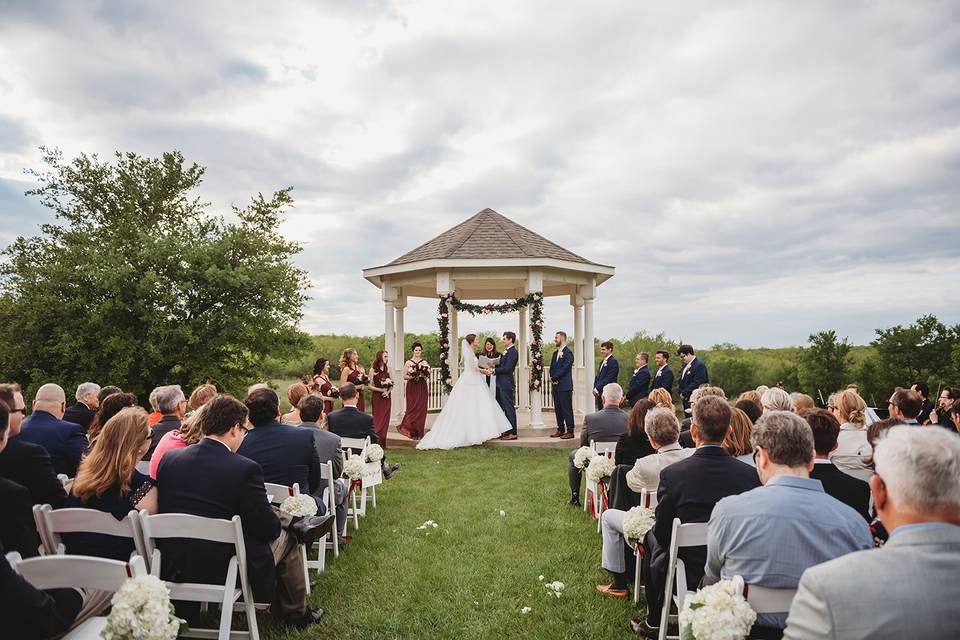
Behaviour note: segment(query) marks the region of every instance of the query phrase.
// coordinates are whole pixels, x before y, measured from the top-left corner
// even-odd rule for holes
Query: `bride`
[[[490,393],[484,377],[486,371],[479,368],[475,351],[476,335],[468,334],[461,345],[461,359],[463,363],[463,371],[449,396],[445,406],[431,429],[419,443],[416,449],[449,449],[480,444],[488,440],[497,438],[511,427],[499,405]]]

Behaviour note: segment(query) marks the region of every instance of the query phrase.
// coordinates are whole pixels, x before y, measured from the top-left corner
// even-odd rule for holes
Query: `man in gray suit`
[[[341,477],[343,469],[343,457],[340,437],[321,428],[319,424],[323,415],[323,399],[314,395],[307,395],[301,399],[298,405],[301,419],[301,426],[312,429],[314,445],[321,463],[331,463],[334,480],[334,499],[336,507],[337,531],[342,533],[346,524],[347,506],[347,486]],[[326,482],[322,482],[319,491],[320,496],[326,486]],[[345,539],[341,537],[341,544],[346,543]]]
[[[581,432],[580,441],[581,446],[588,446],[590,441],[615,442],[627,431],[627,414],[619,408],[623,397],[622,387],[616,383],[608,383],[602,389],[603,408],[596,412],[585,416],[583,428]],[[572,496],[569,504],[575,506],[582,506],[579,497],[581,482],[581,470],[576,468],[574,462],[575,450],[568,456],[568,477]]]
[[[817,638],[835,639],[864,638],[875,640],[910,638],[960,638],[960,619],[955,612],[960,596],[960,478],[960,438],[942,429],[899,426],[891,428],[877,443],[873,451],[876,473],[869,479],[878,515],[891,537],[883,548],[856,552],[805,570],[788,616],[784,639]]]

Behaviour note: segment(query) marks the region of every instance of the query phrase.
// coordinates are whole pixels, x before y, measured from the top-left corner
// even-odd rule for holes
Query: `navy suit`
[[[552,393],[558,432],[564,431],[564,425],[569,433],[574,433],[573,405],[572,401],[573,381],[572,371],[574,360],[573,354],[568,347],[564,346],[553,354],[550,366],[550,377],[553,382]]]
[[[71,478],[75,476],[81,457],[89,445],[84,428],[77,424],[61,420],[46,411],[37,410],[24,420],[18,438],[44,447],[49,454],[56,473],[62,473]]]
[[[517,422],[515,406],[515,389],[514,374],[519,358],[516,346],[511,346],[501,355],[500,362],[494,370],[496,377],[496,397],[502,408],[506,417],[512,428],[508,433],[517,435]]]
[[[690,396],[693,390],[698,388],[702,385],[708,383],[708,373],[706,365],[698,358],[695,357],[682,373],[679,388],[685,412],[689,412],[690,408]]]
[[[248,574],[256,599],[261,602],[273,602],[275,587],[275,563],[270,543],[281,534],[281,523],[269,504],[264,485],[265,480],[259,465],[250,459],[232,452],[220,442],[205,438],[195,445],[170,451],[163,456],[157,471],[159,513],[182,513],[211,518],[230,519],[235,515],[241,516],[248,567]],[[222,582],[226,575],[228,561],[234,552],[232,546],[206,541],[179,539],[161,540],[162,578],[179,582]],[[313,450],[312,440],[306,447]]]
[[[667,392],[672,394],[672,387],[674,379],[674,375],[669,365],[664,365],[663,369],[658,371],[654,376],[650,388],[650,392],[657,388],[664,388]]]
[[[289,486],[298,482],[301,493],[314,495],[319,492],[321,481],[320,460],[310,431],[298,427],[277,422],[269,422],[258,426],[246,434],[237,452],[259,464],[265,481]],[[322,501],[318,501],[319,515],[325,514],[325,506]]]
[[[31,504],[50,504],[53,509],[63,508],[67,496],[62,484],[58,479],[49,455],[43,447],[15,437],[9,440],[7,445],[0,454],[0,477],[6,478],[26,487],[31,496]]]
[[[648,366],[644,365],[637,370],[630,381],[626,394],[627,399],[631,406],[635,405],[641,399],[646,398],[649,392],[650,374]]]
[[[330,413],[327,417],[330,432],[342,438],[360,439],[370,437],[370,442],[382,445],[386,443],[380,443],[374,429],[374,421],[371,415],[360,411],[354,406],[346,406]],[[361,453],[357,449],[354,453]]]
[[[63,418],[64,421],[78,424],[82,426],[86,432],[89,428],[89,426],[95,416],[96,412],[83,403],[78,401],[75,405],[68,407],[65,411]]]
[[[611,354],[600,366],[597,373],[594,384],[594,388],[597,392],[596,401],[596,407],[597,411],[603,409],[602,390],[606,384],[617,382],[619,377],[619,364],[615,357]]]

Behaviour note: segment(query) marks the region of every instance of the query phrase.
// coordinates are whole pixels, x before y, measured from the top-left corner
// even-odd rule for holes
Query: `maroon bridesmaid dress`
[[[360,412],[365,412],[364,394],[364,390],[360,388],[361,383],[359,382],[364,375],[359,369],[353,369],[349,375],[348,373],[347,381],[357,385],[358,389],[358,400],[357,407]]]
[[[372,412],[374,423],[374,429],[380,445],[385,448],[386,447],[387,437],[389,427],[392,401],[390,397],[383,397],[383,392],[371,391]],[[389,371],[375,372],[372,381],[372,386],[382,388],[383,381],[389,378]]]
[[[332,383],[328,380],[324,380],[318,376],[315,379],[319,378],[322,383],[320,386],[320,392],[322,396],[330,397],[330,392],[333,388]],[[334,409],[334,405],[332,401],[328,400],[324,400],[324,413],[329,416],[329,415]]]
[[[406,409],[404,418],[398,430],[411,439],[418,440],[423,437],[425,430],[425,424],[427,415],[428,387],[427,381],[411,379],[406,382]]]

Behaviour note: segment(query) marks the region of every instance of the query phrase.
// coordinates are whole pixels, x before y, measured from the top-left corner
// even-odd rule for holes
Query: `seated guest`
[[[190,411],[187,415],[188,417],[199,410],[205,404],[217,394],[217,387],[210,383],[204,383],[193,389],[188,401],[188,407]]]
[[[714,386],[702,386],[692,391],[689,401],[691,407],[701,398],[709,396],[714,396],[726,399],[726,394],[722,388]],[[679,441],[682,447],[695,448],[695,444],[690,431],[692,420],[692,416],[685,418],[681,425]]]
[[[954,427],[954,432],[960,433],[960,403],[958,403],[952,407],[950,417],[951,417],[951,421]]]
[[[865,424],[866,414],[866,404],[855,390],[848,389],[832,396],[833,402],[831,412],[840,424],[840,433],[838,439],[838,448],[831,455],[840,456],[852,455],[859,456],[868,456],[870,452],[870,447],[868,443]]]
[[[162,418],[162,415],[158,409],[157,404],[157,396],[162,387],[155,387],[149,395],[148,400],[151,409],[148,419],[150,425],[152,426]]]
[[[168,433],[179,429],[185,416],[186,399],[180,385],[168,385],[157,388],[155,397],[157,409],[161,414],[161,418],[153,424],[153,436],[150,448],[143,459],[149,461],[161,439]]]
[[[341,409],[332,412],[327,416],[328,430],[342,438],[348,438],[361,439],[370,436],[370,442],[380,444],[375,432],[373,417],[358,410],[358,403],[359,399],[357,387],[352,383],[347,382],[339,388],[340,398],[343,404]],[[384,478],[389,480],[400,467],[400,463],[386,464],[386,454],[381,462]],[[359,449],[354,449],[353,453],[360,453]]]
[[[201,419],[204,412],[205,403],[184,419],[179,428],[164,435],[159,442],[150,460],[150,477],[154,479],[162,457],[169,451],[186,447],[198,443],[203,438]]]
[[[279,398],[273,390],[268,388],[259,388],[250,393],[244,402],[249,412],[249,419],[254,428],[246,435],[237,452],[260,465],[265,481],[289,486],[298,483],[301,493],[316,495],[320,487],[320,462],[312,434],[306,430],[280,423]],[[320,516],[326,512],[325,506],[319,498],[317,502]]]
[[[960,404],[960,389],[953,387],[944,387],[940,393],[938,400],[938,405],[936,409],[931,411],[929,418],[930,425],[937,425],[951,430],[951,420],[950,413],[954,407]]]
[[[690,457],[663,468],[660,474],[655,526],[646,536],[644,543],[649,552],[644,558],[644,580],[647,603],[647,618],[631,621],[631,630],[640,635],[657,635],[661,611],[667,591],[666,578],[673,519],[678,517],[682,523],[707,522],[715,504],[722,498],[748,491],[760,485],[755,469],[731,457],[722,447],[723,440],[730,429],[731,409],[725,399],[715,396],[701,397],[694,406],[692,434],[698,448]],[[706,558],[706,547],[681,549],[679,558],[684,559],[688,588],[695,589],[703,575]]]
[[[137,406],[137,399],[135,395],[131,393],[118,392],[103,399],[88,429],[88,438],[90,442],[90,447],[94,443],[103,425],[111,418],[125,408]]]
[[[830,457],[831,462],[839,469],[845,473],[868,483],[874,471],[873,455],[837,455],[835,451]],[[873,444],[879,439],[880,435],[891,427],[905,424],[901,419],[891,417],[872,423],[865,431],[868,450],[872,451]]]
[[[24,557],[37,556],[40,540],[33,522],[32,503],[30,492],[26,487],[9,479],[0,477],[0,539],[0,544],[9,550],[18,552]],[[10,406],[0,399],[0,454],[1,456],[8,442],[10,418]]]
[[[753,466],[753,450],[750,440],[753,423],[745,412],[736,408],[731,408],[731,430],[724,439],[722,447],[734,458]]]
[[[33,402],[33,413],[23,421],[19,438],[44,447],[50,455],[56,473],[66,474],[70,478],[75,476],[81,457],[87,448],[88,442],[84,428],[79,425],[61,420],[66,408],[64,390],[58,385],[49,382],[39,388]]]
[[[61,589],[39,590],[34,587],[12,568],[6,557],[6,552],[13,550],[5,548],[0,543],[0,592],[3,596],[0,600],[0,620],[2,620],[4,637],[20,640],[45,640],[62,635],[73,625],[84,603],[80,590],[72,589]],[[96,610],[90,615],[96,615]]]
[[[793,404],[793,411],[799,415],[803,411],[815,408],[816,406],[814,400],[810,395],[798,392],[790,393],[790,397]]]
[[[765,414],[754,427],[751,440],[757,455],[757,472],[764,486],[721,499],[714,508],[708,524],[706,578],[711,582],[740,575],[746,584],[775,588],[796,588],[804,569],[852,552],[873,547],[868,525],[856,511],[825,493],[820,482],[808,476],[814,465],[814,441],[810,426],[795,413],[773,411]],[[781,630],[787,621],[785,612],[758,615],[756,625]]]
[[[614,382],[604,385],[601,396],[604,408],[585,416],[580,438],[580,446],[589,446],[591,441],[604,442],[618,441],[627,431],[628,423],[628,415],[619,408],[623,397],[623,391],[619,384]],[[579,497],[581,482],[581,470],[574,465],[575,451],[571,451],[568,457],[568,479],[572,496],[568,504],[575,506],[582,506]]]
[[[888,402],[888,407],[891,417],[901,420],[908,425],[919,425],[917,418],[922,408],[922,397],[915,391],[898,387],[894,392]]]
[[[287,391],[288,400],[291,407],[291,411],[282,415],[281,422],[296,425],[301,422],[298,406],[301,399],[309,394],[309,388],[302,382],[291,384]]]
[[[311,539],[302,537],[327,525],[327,519],[318,517],[293,520],[286,514],[276,512],[269,504],[260,465],[236,452],[244,438],[248,413],[245,404],[227,395],[219,395],[209,401],[202,420],[203,438],[197,445],[166,452],[157,471],[159,513],[182,513],[227,520],[238,514],[242,520],[249,580],[257,602],[273,602],[272,613],[287,624],[304,627],[318,621],[323,614],[322,609],[311,610],[306,604],[306,583],[297,540],[307,543]],[[234,552],[233,546],[198,540],[175,539],[161,542],[163,578],[179,582],[224,582],[229,560]],[[281,517],[287,528],[281,528]]]
[[[736,406],[749,415],[755,424],[756,421],[763,410],[762,399],[761,393],[757,390],[749,390],[742,393],[738,396]],[[756,409],[756,418],[753,411],[744,408],[739,404],[742,402],[748,402],[754,405]]]
[[[664,467],[693,455],[694,450],[682,448],[677,441],[679,433],[679,424],[673,411],[657,406],[645,415],[645,432],[656,453],[638,460],[626,476],[631,494],[638,497],[642,490],[656,492],[659,482],[659,473]],[[618,598],[629,598],[628,582],[634,578],[635,559],[631,548],[627,546],[623,534],[624,509],[615,507],[604,511],[601,517],[601,525],[603,537],[602,566],[613,575],[613,583],[605,585],[597,585],[597,591]],[[638,499],[628,506],[639,505]]]
[[[646,413],[656,405],[646,398],[636,400],[628,415],[626,433],[622,434],[618,440],[615,452],[615,464],[620,465],[628,465],[632,467],[636,460],[655,453],[644,430]]]
[[[149,477],[137,471],[136,466],[151,443],[151,433],[146,412],[141,407],[130,407],[122,410],[105,424],[90,452],[81,463],[67,500],[67,507],[95,509],[109,513],[119,521],[132,510],[146,510],[155,514],[157,510],[157,491]],[[107,535],[87,533],[64,533],[62,537],[69,554],[88,555],[127,561],[135,548],[133,541]]]
[[[101,388],[97,397],[98,403],[98,407],[102,404],[105,398],[116,393],[122,393],[122,388],[112,385],[108,385]]]
[[[929,387],[926,383],[919,381],[912,384],[910,388],[921,396],[922,400],[921,410],[917,417],[918,422],[923,425],[928,424],[930,415],[934,408],[933,402],[929,400]]]
[[[767,413],[771,411],[794,411],[793,402],[790,396],[786,391],[779,387],[773,387],[766,390],[763,394],[761,400],[763,408],[763,412]]]
[[[653,402],[658,406],[673,410],[673,402],[672,397],[668,389],[658,387],[651,390],[647,398]]]
[[[941,429],[921,429],[899,426],[891,428],[877,442],[874,449],[876,472],[869,480],[879,518],[891,535],[883,548],[855,552],[805,570],[788,616],[784,638],[792,640],[802,638],[890,640],[908,638],[960,638],[960,619],[956,614],[956,604],[960,597],[960,468],[960,438]]]
[[[736,401],[735,408],[744,412],[750,420],[751,424],[755,424],[762,414],[763,413],[762,406],[750,400],[741,400]],[[745,392],[748,393],[757,393],[755,392]]]
[[[870,490],[866,482],[841,471],[830,461],[829,456],[838,446],[837,442],[840,431],[840,424],[832,413],[824,409],[813,409],[802,412],[801,417],[805,419],[812,430],[816,456],[813,469],[809,477],[820,481],[826,493],[854,509],[869,523],[872,519],[869,512]]]
[[[307,395],[299,400],[298,410],[301,421],[300,426],[309,428],[320,463],[331,463],[334,482],[334,500],[336,505],[337,531],[344,531],[346,521],[348,488],[346,482],[341,477],[343,469],[343,456],[340,437],[333,433],[322,429],[321,423],[324,418],[323,410],[324,402],[321,396],[313,395]],[[323,490],[327,488],[324,482],[317,493],[322,496]]]
[[[77,403],[66,409],[63,418],[64,421],[79,424],[86,430],[87,430],[99,405],[99,398],[100,386],[92,382],[85,382],[78,386],[75,396]]]
[[[30,494],[30,504],[50,504],[53,509],[62,507],[66,499],[66,492],[54,469],[49,455],[43,447],[23,440],[16,437],[20,432],[25,406],[24,400],[18,386],[9,384],[0,384],[0,401],[5,402],[10,409],[8,421],[8,441],[6,447],[0,453],[0,476],[26,487]]]

